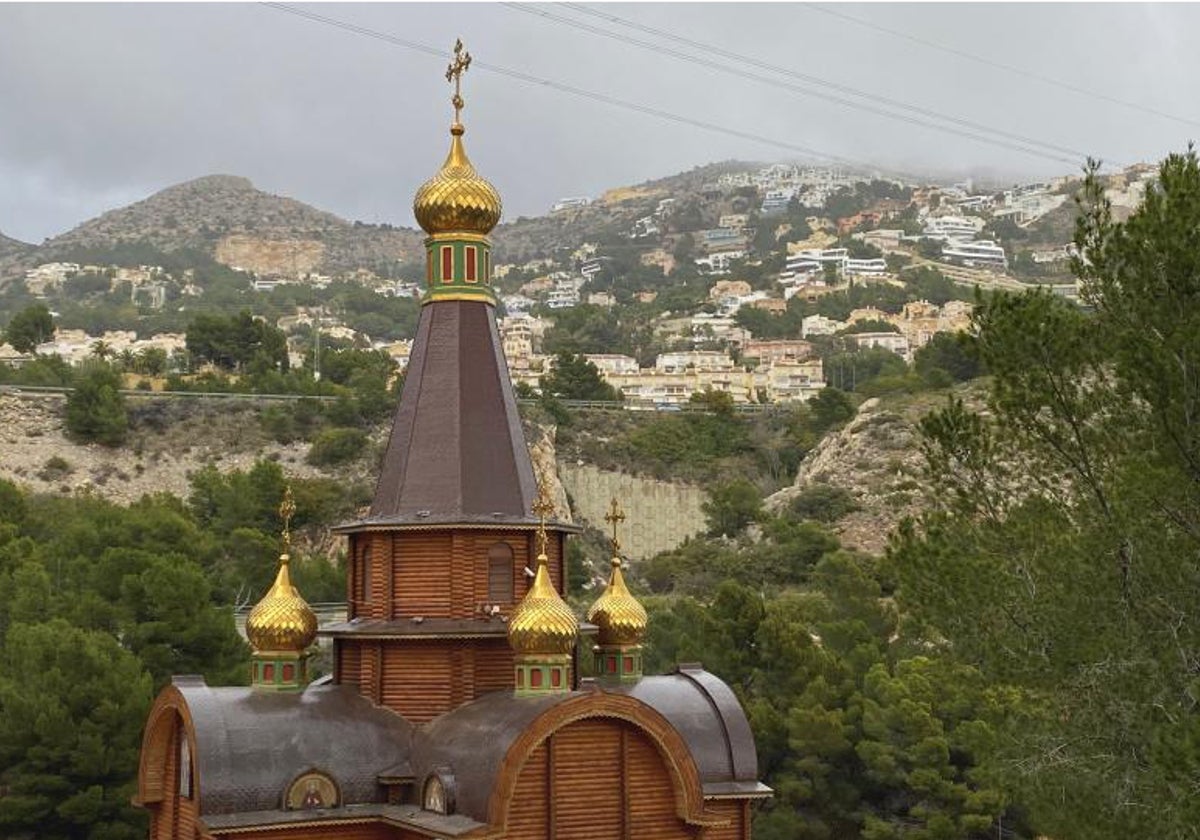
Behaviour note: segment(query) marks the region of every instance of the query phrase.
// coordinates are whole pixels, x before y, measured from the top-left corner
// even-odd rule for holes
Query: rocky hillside
[[[34,250],[34,246],[6,236],[0,232],[0,287],[3,287],[4,277],[13,270],[18,269],[23,262],[23,258]]]
[[[194,247],[227,264],[267,275],[347,271],[420,258],[420,235],[418,231],[352,223],[298,201],[259,190],[246,178],[216,174],[169,187],[139,202],[106,213],[48,241],[24,255],[23,265],[68,258],[87,249],[106,249],[122,243],[142,243],[167,252]]]
[[[287,473],[308,479],[331,473],[306,464],[308,444],[300,442],[285,446],[274,442],[262,432],[254,405],[131,399],[131,433],[128,445],[116,449],[75,443],[66,438],[64,426],[65,398],[59,395],[0,395],[0,476],[36,492],[61,493],[90,492],[126,505],[149,493],[165,492],[187,498],[191,473],[211,463],[223,471],[249,468],[260,457],[279,461]],[[349,484],[367,480],[367,464],[363,462],[338,473],[336,477]],[[376,436],[382,441],[385,429]]]
[[[0,285],[22,275],[26,269],[45,261],[85,259],[88,251],[107,250],[124,243],[142,244],[166,252],[195,248],[222,263],[266,276],[327,273],[396,266],[396,261],[421,261],[421,231],[348,221],[294,199],[261,191],[244,177],[213,174],[173,186],[129,206],[111,210],[35,247],[0,235]],[[584,243],[627,231],[635,219],[653,211],[661,197],[688,195],[726,171],[749,168],[755,165],[727,161],[634,186],[614,189],[582,208],[505,221],[492,233],[497,262],[520,262],[572,251]]]
[[[855,417],[843,428],[825,437],[802,461],[794,485],[769,496],[765,506],[774,513],[784,510],[801,494],[814,488],[828,487],[847,492],[857,508],[837,519],[833,528],[845,546],[876,554],[883,553],[892,530],[904,517],[920,513],[927,489],[917,423],[922,415],[945,404],[947,397],[944,391],[907,396],[869,399],[861,405]],[[983,399],[978,387],[969,383],[955,390],[968,405],[975,405]]]
[[[22,253],[31,249],[33,246],[7,236],[0,232],[0,257],[3,257]]]

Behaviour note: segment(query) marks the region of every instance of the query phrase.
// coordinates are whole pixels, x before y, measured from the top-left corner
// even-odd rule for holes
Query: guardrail
[[[310,400],[323,402],[336,401],[339,397],[328,395],[274,394],[235,392],[175,391],[153,391],[133,389],[122,389],[118,392],[126,397],[157,399],[210,399],[244,401],[287,401]],[[686,403],[677,404],[587,400],[559,400],[560,404],[570,409],[582,411],[644,411],[655,412],[714,413],[712,409],[702,404]],[[41,386],[0,384],[0,395],[8,394],[12,395],[69,394],[76,389],[66,386]],[[784,406],[776,404],[734,403],[731,409],[737,414],[755,414],[781,410]],[[516,401],[521,405],[530,406],[537,405],[540,401],[535,398],[520,398]]]
[[[121,389],[117,392],[128,397],[151,398],[198,398],[261,401],[295,401],[299,400],[336,401],[338,397],[330,395],[272,394],[241,392],[173,391],[154,391],[134,389]],[[0,384],[0,394],[67,394],[74,391],[74,387],[62,386],[40,386]]]
[[[703,404],[685,403],[678,404],[658,403],[639,403],[614,401],[566,400],[560,399],[558,403],[570,409],[590,411],[627,411],[676,412],[710,414],[715,412]],[[754,414],[782,410],[785,406],[774,404],[734,403],[732,409],[735,413]],[[516,401],[522,405],[537,405],[540,401],[535,398],[520,398]]]

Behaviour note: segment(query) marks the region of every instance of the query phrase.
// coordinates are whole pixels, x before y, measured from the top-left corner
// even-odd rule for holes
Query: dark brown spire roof
[[[399,406],[368,519],[353,524],[350,528],[394,525],[479,524],[535,524],[530,509],[538,491],[499,339],[493,307],[483,302],[464,300],[440,300],[423,306]]]

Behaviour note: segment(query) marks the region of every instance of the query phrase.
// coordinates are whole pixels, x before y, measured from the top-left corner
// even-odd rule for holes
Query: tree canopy
[[[1200,723],[1196,703],[1196,651],[1200,649],[1200,575],[1195,559],[1200,537],[1200,306],[1200,166],[1191,150],[1165,160],[1141,207],[1124,223],[1114,220],[1094,166],[1086,179],[1075,240],[1080,255],[1074,262],[1091,314],[1043,293],[994,297],[976,310],[978,356],[991,375],[985,412],[953,401],[922,424],[938,507],[899,535],[891,552],[902,606],[945,641],[955,661],[977,669],[994,690],[1019,693],[1031,700],[1020,725],[1009,732],[994,770],[1044,833],[1059,838],[1194,837],[1200,814],[1195,788],[1200,772]]]
[[[544,393],[563,399],[613,401],[621,400],[621,395],[605,381],[596,365],[581,354],[559,353],[555,359],[553,369],[541,378],[540,385]]]
[[[3,334],[5,341],[18,351],[24,353],[31,353],[36,346],[49,340],[53,337],[55,330],[52,314],[44,304],[38,303],[29,306],[16,313],[9,322]]]

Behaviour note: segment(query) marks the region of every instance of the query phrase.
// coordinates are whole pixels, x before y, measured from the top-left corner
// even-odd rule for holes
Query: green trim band
[[[496,299],[491,283],[491,262],[490,245],[486,238],[449,235],[442,235],[425,239],[427,266],[427,290],[424,303],[439,299],[457,299],[480,300],[494,304]]]

